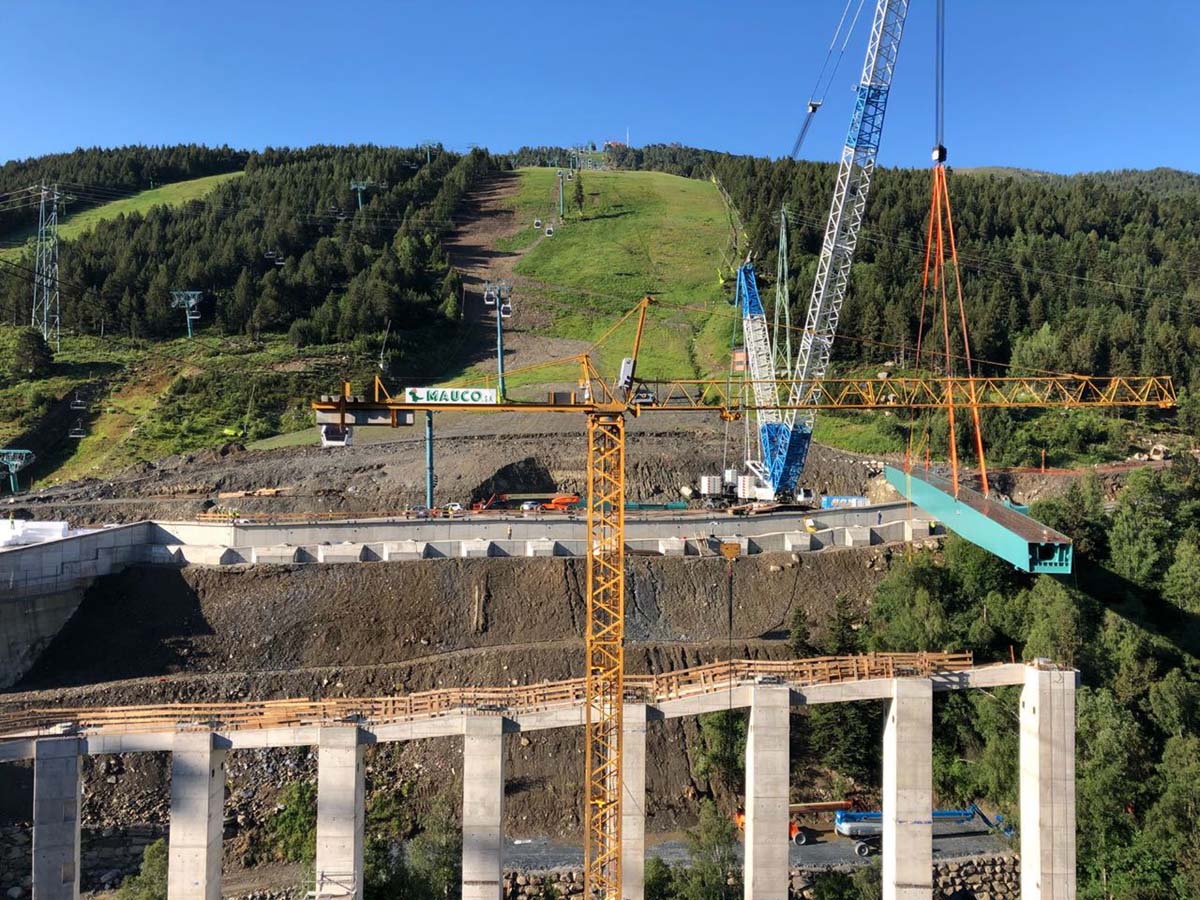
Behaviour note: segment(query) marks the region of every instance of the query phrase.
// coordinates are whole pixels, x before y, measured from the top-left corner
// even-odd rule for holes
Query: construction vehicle
[[[789,840],[800,846],[812,843],[818,831],[798,821],[801,817],[826,812],[838,812],[852,809],[854,804],[847,800],[839,801],[820,801],[789,804]],[[745,812],[740,808],[733,819],[740,831],[745,829]]]
[[[844,809],[835,813],[835,831],[840,835],[855,839],[855,854],[864,858],[879,849],[883,831],[883,817],[881,811],[859,811]],[[963,825],[977,819],[990,831],[999,832],[1010,838],[1014,833],[1014,829],[1004,823],[1002,816],[996,816],[994,820],[986,815],[975,803],[963,809],[933,810],[932,815],[933,825]]]
[[[548,511],[566,511],[579,505],[581,499],[578,494],[539,492],[530,492],[522,493],[494,493],[486,500],[471,504],[471,511],[478,512],[494,509],[519,509],[523,511],[543,510]]]

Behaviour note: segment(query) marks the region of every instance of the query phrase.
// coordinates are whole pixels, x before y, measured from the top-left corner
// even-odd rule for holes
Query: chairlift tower
[[[36,189],[40,194],[38,238],[36,244],[35,276],[33,288],[32,327],[40,331],[48,345],[53,341],[56,351],[61,349],[61,327],[59,281],[58,220],[58,203],[62,196],[56,185],[50,188],[43,184]]]
[[[557,173],[559,191],[558,204],[558,211],[560,219],[560,225],[565,215],[564,194],[564,186],[565,174],[560,168]]]
[[[384,181],[377,181],[365,179],[351,179],[349,188],[357,193],[358,208],[360,211],[363,207],[363,192],[372,188],[387,189],[388,183]]]
[[[502,403],[506,397],[505,373],[504,368],[503,319],[512,317],[511,295],[512,287],[508,281],[502,281],[495,284],[485,283],[485,304],[495,307],[497,354],[497,376],[499,397]]]
[[[182,308],[185,312],[185,316],[187,327],[188,338],[193,338],[193,331],[192,322],[201,319],[198,307],[201,297],[201,291],[194,291],[172,290],[172,308]]]

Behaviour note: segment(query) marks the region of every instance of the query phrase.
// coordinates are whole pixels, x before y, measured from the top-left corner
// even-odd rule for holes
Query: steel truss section
[[[588,530],[586,656],[586,829],[584,898],[621,899],[621,777],[624,680],[623,640],[624,628],[624,484],[625,428],[624,413],[599,412],[588,415],[588,457],[587,526]]]

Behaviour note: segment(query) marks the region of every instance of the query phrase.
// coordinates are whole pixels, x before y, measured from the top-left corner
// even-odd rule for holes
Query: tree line
[[[68,211],[78,211],[105,201],[98,195],[135,192],[169,183],[242,170],[251,154],[247,151],[224,146],[212,148],[194,144],[165,146],[148,146],[136,145],[114,148],[79,148],[74,151],[8,162],[0,166],[0,207],[0,236],[28,230],[30,215],[27,210],[6,208],[14,194],[20,195],[30,186],[59,184],[63,193],[69,195],[62,208]],[[32,221],[36,227],[36,212]]]

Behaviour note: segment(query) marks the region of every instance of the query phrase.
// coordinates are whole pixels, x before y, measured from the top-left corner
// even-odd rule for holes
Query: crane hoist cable
[[[851,5],[854,0],[847,0],[807,103],[807,112],[801,129],[794,143],[791,153],[792,160],[797,159],[816,113],[823,105],[825,96],[837,72],[866,0],[860,0],[850,24],[846,30],[832,70],[822,87],[822,81],[836,48]]]
[[[926,308],[930,308],[932,320],[935,324],[940,310],[941,336],[944,354],[944,375],[949,380],[953,379],[955,358],[961,358],[965,365],[968,389],[968,406],[970,410],[984,496],[990,496],[970,342],[945,164],[947,152],[944,142],[944,61],[945,31],[944,0],[937,0],[935,55],[935,144],[932,151],[932,192],[926,239],[925,260],[915,359],[918,370],[921,364]],[[955,496],[959,491],[959,475],[956,412],[951,396],[947,405],[948,427],[948,451]],[[953,291],[958,314],[958,324],[951,326],[951,296],[947,281],[951,271],[954,279]],[[905,459],[906,468],[911,468],[915,422],[910,418],[909,439]],[[962,355],[955,354],[954,343],[961,335]]]

